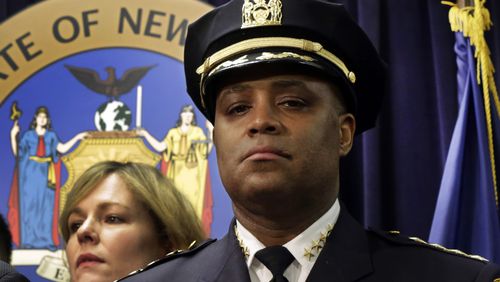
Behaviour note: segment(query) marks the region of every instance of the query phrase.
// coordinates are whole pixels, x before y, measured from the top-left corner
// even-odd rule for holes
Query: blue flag
[[[500,262],[500,227],[496,189],[494,149],[500,149],[494,146],[495,125],[499,119],[495,109],[485,111],[484,89],[478,83],[477,78],[476,61],[474,57],[474,48],[461,32],[456,32],[455,51],[457,55],[459,112],[448,153],[433,220],[429,238],[430,242],[437,243],[449,248],[459,249],[466,252],[479,255],[495,262]],[[487,120],[488,115],[494,120]]]

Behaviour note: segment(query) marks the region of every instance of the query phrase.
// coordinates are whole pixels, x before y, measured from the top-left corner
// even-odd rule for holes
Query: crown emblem
[[[281,13],[282,5],[281,0],[245,0],[242,9],[242,28],[246,28],[253,27],[271,25],[281,25],[282,11]]]

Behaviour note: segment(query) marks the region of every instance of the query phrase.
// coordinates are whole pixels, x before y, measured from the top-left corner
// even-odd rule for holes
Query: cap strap
[[[196,72],[204,78],[215,67],[232,56],[254,50],[269,47],[283,47],[294,48],[319,55],[320,56],[334,64],[344,73],[346,77],[351,83],[355,83],[356,79],[355,74],[348,69],[344,62],[332,53],[327,50],[319,43],[303,39],[284,37],[265,37],[261,38],[253,38],[238,42],[222,49],[210,56],[206,58],[203,64],[197,68]],[[204,84],[202,80],[200,84]]]

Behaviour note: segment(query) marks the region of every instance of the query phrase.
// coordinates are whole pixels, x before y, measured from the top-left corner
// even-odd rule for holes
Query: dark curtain
[[[456,81],[456,68],[455,55],[453,50],[454,36],[450,29],[448,21],[448,7],[443,5],[438,1],[399,1],[395,0],[375,1],[343,1],[349,10],[372,39],[389,66],[390,79],[388,92],[376,128],[363,134],[357,141],[353,152],[343,162],[341,168],[341,197],[355,216],[367,225],[389,230],[396,229],[411,235],[427,238],[433,216],[435,204],[450,140],[456,120],[458,103]],[[500,30],[493,28],[488,34],[489,43],[497,68],[500,64],[499,58],[495,55],[500,47]],[[500,7],[498,2],[489,1],[488,5],[495,27],[500,24]]]
[[[448,7],[435,0],[413,0],[409,1],[389,0],[337,0],[343,3],[368,34],[389,66],[390,81],[377,127],[356,138],[354,150],[341,163],[341,198],[353,214],[366,225],[388,230],[397,229],[404,233],[427,238],[431,223],[444,165],[457,113],[456,63],[453,49],[454,37],[448,22]],[[500,10],[500,2],[491,0],[487,2],[494,26],[486,35],[496,68],[500,70],[500,45]],[[39,2],[35,0],[0,0],[0,22],[33,3]],[[209,0],[212,5],[223,5],[228,0]],[[500,86],[499,77],[496,73],[496,83]]]
[[[454,36],[450,29],[448,21],[448,7],[442,5],[437,1],[415,1],[345,1],[348,8],[375,43],[389,67],[389,87],[376,128],[367,132],[357,140],[354,150],[341,166],[342,174],[341,196],[353,214],[366,225],[389,230],[394,229],[427,239],[432,219],[444,164],[457,113],[456,76],[455,54],[453,50]]]

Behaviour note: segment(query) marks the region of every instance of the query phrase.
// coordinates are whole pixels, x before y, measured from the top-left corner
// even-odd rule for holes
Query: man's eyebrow
[[[250,85],[244,82],[240,82],[242,83],[237,83],[231,84],[221,88],[219,94],[218,93],[218,98],[234,93],[239,93],[243,92],[247,90],[252,87]]]
[[[306,84],[301,80],[293,79],[278,79],[280,80],[273,81],[272,86],[274,88],[280,88],[295,87],[299,87],[306,88]]]
[[[285,78],[281,79],[276,79],[278,80],[272,82],[271,87],[271,91],[282,92],[282,91],[286,92],[290,91],[290,92],[306,94],[307,93],[311,94],[310,93],[314,92],[307,83],[300,79],[288,78]]]

